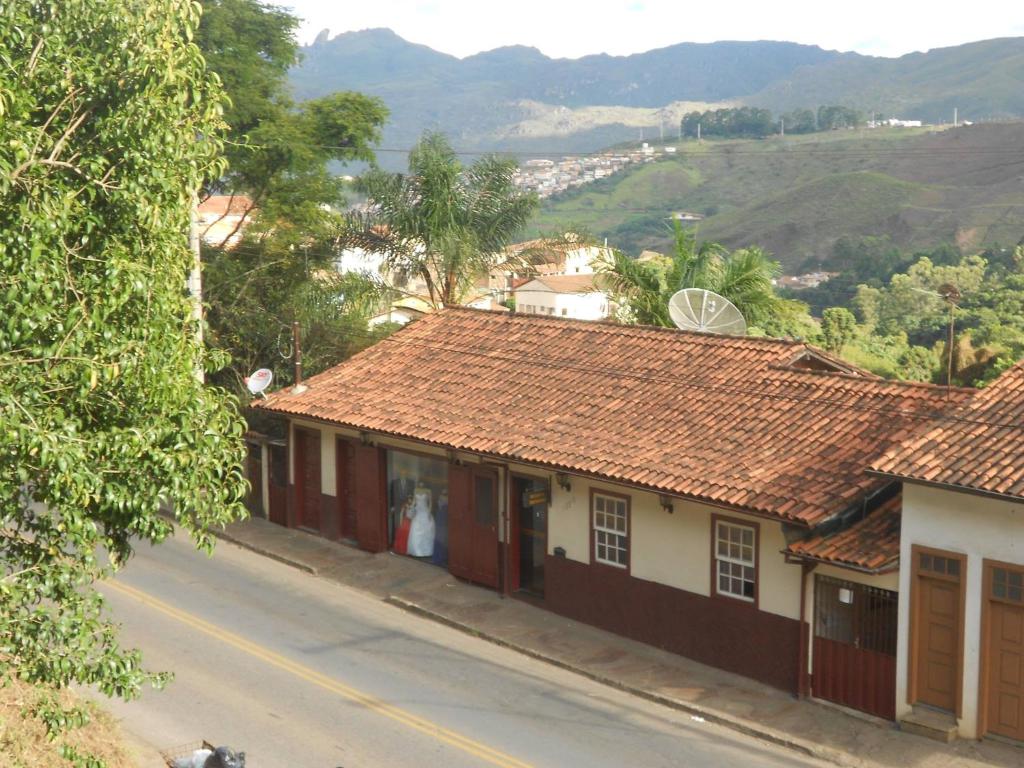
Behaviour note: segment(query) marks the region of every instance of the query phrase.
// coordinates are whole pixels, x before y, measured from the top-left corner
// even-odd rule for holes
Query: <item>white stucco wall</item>
[[[897,654],[897,717],[908,713],[912,709],[908,699],[908,682],[910,623],[910,594],[912,571],[911,547],[915,544],[967,555],[967,563],[964,577],[965,599],[962,698],[962,714],[958,722],[960,736],[970,738],[978,736],[978,710],[983,560],[990,559],[1024,565],[1024,504],[982,497],[977,495],[905,483],[903,494],[900,586],[899,627]]]
[[[781,550],[786,546],[780,524],[771,520],[761,519],[680,499],[674,499],[672,514],[663,510],[655,494],[569,475],[571,489],[568,493],[558,486],[551,475],[552,496],[548,527],[548,553],[553,554],[556,547],[564,548],[568,559],[590,563],[590,488],[630,496],[630,542],[631,576],[671,586],[704,596],[711,595],[711,516],[715,514],[759,526],[759,606],[761,610],[799,620],[800,610],[800,566],[785,563]],[[524,467],[520,471],[535,475],[539,474]]]
[[[536,290],[519,289],[514,292],[517,310],[526,314],[540,314],[584,320],[599,320],[607,318],[609,314],[609,300],[605,293],[597,291],[581,293],[557,293],[545,288]]]

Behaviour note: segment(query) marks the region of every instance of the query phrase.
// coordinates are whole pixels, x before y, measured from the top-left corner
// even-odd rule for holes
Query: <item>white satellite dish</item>
[[[244,380],[249,391],[254,395],[260,394],[272,383],[273,376],[271,369],[262,368],[257,370]]]
[[[679,329],[709,333],[736,335],[745,335],[747,328],[745,320],[739,310],[729,301],[716,293],[701,288],[688,288],[676,292],[669,300],[668,306],[670,317]]]

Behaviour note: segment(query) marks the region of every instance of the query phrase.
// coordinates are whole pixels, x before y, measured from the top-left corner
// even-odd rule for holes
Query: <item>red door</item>
[[[355,534],[359,545],[362,549],[372,552],[382,552],[387,548],[386,533],[385,492],[383,449],[371,446],[355,445],[352,450],[353,470],[351,474],[352,484],[351,496],[354,507]]]
[[[354,486],[353,469],[354,460],[352,443],[343,439],[336,439],[336,512],[338,527],[338,537],[345,539],[356,539],[357,535],[354,500],[352,494]]]
[[[321,527],[320,503],[321,499],[321,473],[320,436],[319,432],[298,428],[294,428],[295,441],[294,466],[296,493],[296,524],[300,527],[319,532]]]
[[[283,444],[271,443],[270,449],[269,498],[269,505],[268,516],[270,521],[283,526],[287,526],[287,487],[288,483],[287,472],[287,447]]]
[[[453,575],[497,589],[499,572],[498,533],[498,479],[495,471],[451,465],[449,473],[449,568]]]

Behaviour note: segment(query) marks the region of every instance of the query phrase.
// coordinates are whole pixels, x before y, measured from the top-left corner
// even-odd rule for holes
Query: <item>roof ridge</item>
[[[763,346],[808,347],[807,342],[801,340],[762,336],[753,336],[734,334],[715,334],[690,330],[643,324],[626,324],[609,319],[603,320],[584,320],[554,315],[527,314],[519,312],[495,313],[490,310],[458,305],[449,305],[444,307],[443,312],[477,313],[483,315],[496,315],[497,319],[520,320],[527,322],[539,322],[562,323],[582,328],[595,328],[614,329],[624,332],[637,331],[647,333],[660,333],[668,335],[683,335],[689,338],[709,341],[722,339],[746,342]]]

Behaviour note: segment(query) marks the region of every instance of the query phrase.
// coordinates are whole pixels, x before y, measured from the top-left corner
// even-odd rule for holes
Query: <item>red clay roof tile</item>
[[[948,404],[941,388],[842,373],[796,370],[785,365],[808,347],[799,342],[747,337],[718,336],[673,330],[451,308],[427,316],[345,362],[306,381],[309,389],[300,395],[283,389],[252,405],[262,409],[588,475],[810,525],[843,510],[885,482],[862,471],[873,458],[906,438],[938,412],[965,397],[956,390]]]
[[[841,530],[795,542],[787,546],[786,553],[803,559],[818,561],[875,573],[883,573],[897,570],[899,566],[901,509],[901,498],[898,494],[863,519]]]
[[[872,464],[871,471],[925,482],[1016,497],[1024,497],[1024,363],[1019,363],[986,388],[979,390],[965,402],[929,425],[923,427],[901,444],[890,448]]]

